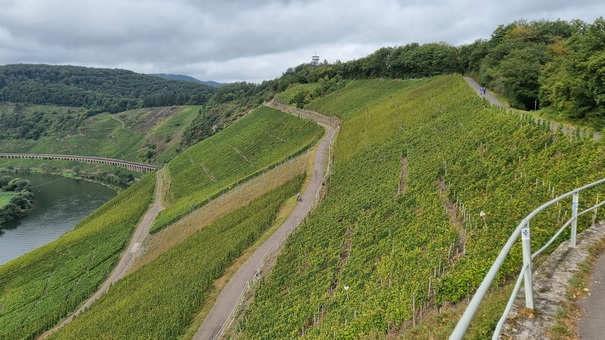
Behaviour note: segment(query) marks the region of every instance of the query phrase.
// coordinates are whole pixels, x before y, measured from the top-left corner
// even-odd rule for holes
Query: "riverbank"
[[[70,178],[38,173],[31,173],[27,174],[21,173],[18,177],[29,180],[35,197],[35,203],[23,218],[5,224],[0,227],[0,265],[18,257],[41,246],[51,242],[75,227],[80,221],[116,195],[115,191],[105,186],[95,183]],[[7,175],[0,173],[0,178]]]
[[[6,223],[18,220],[25,216],[32,207],[34,203],[34,195],[31,188],[31,181],[17,177],[7,176],[2,176],[0,179],[0,190],[2,199],[0,202],[0,227]]]

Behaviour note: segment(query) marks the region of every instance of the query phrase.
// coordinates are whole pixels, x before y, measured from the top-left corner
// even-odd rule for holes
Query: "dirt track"
[[[43,339],[62,328],[73,320],[77,316],[86,310],[108,290],[110,286],[122,278],[133,263],[135,259],[141,252],[141,245],[146,236],[149,234],[149,230],[155,219],[159,213],[164,208],[162,204],[163,182],[160,169],[156,174],[156,187],[154,203],[144,216],[136,229],[129,245],[126,251],[113,271],[96,293],[85,302],[79,309],[57,326],[38,337],[38,339]]]
[[[268,106],[315,120],[328,131],[322,139],[315,155],[313,175],[308,186],[302,195],[302,199],[297,205],[289,217],[271,237],[256,250],[248,260],[238,270],[220,293],[215,303],[195,335],[192,339],[214,339],[219,337],[231,320],[232,314],[237,307],[240,299],[247,290],[250,282],[258,278],[261,269],[264,265],[268,256],[276,254],[279,248],[291,232],[304,218],[314,205],[324,183],[324,167],[330,155],[329,149],[336,131],[338,122],[336,118],[326,117],[314,112],[303,110],[297,110],[287,106],[272,102]]]

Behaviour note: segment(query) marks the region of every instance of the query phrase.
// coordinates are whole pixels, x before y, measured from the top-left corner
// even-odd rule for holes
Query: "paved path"
[[[464,77],[464,78],[472,88],[476,91],[478,95],[484,97],[489,100],[491,104],[505,108],[511,111],[517,112],[520,114],[527,114],[522,111],[518,111],[509,107],[496,98],[487,90],[485,95],[481,95],[479,90],[480,86],[473,78],[469,77]],[[556,131],[561,130],[564,134],[568,135],[572,135],[577,129],[573,126],[554,122],[537,117],[533,117],[534,121],[539,123],[543,123],[546,121],[550,124],[551,130]],[[601,132],[589,132],[586,130],[579,129],[581,134],[586,134],[591,135],[593,139],[597,140],[601,138]]]
[[[257,279],[266,258],[278,252],[279,248],[290,233],[302,220],[310,210],[318,197],[324,181],[324,166],[329,156],[329,149],[336,131],[334,127],[319,122],[327,131],[315,153],[313,176],[308,186],[302,195],[302,199],[288,218],[273,235],[255,251],[252,255],[239,269],[224,287],[203,323],[198,330],[193,339],[217,339],[232,320],[232,315],[249,286],[249,282]],[[310,117],[303,110],[292,113]],[[270,107],[281,108],[282,104],[270,103]],[[291,112],[289,106],[287,111]]]
[[[580,303],[580,309],[581,315],[577,324],[579,332],[580,339],[603,339],[605,336],[605,256],[600,256],[594,267],[594,272],[589,282],[589,296]]]
[[[501,107],[508,108],[502,102],[493,96],[490,92],[486,90],[486,94],[484,95],[479,94],[480,92],[480,86],[473,78],[469,77],[464,77],[464,78],[469,84],[480,96],[484,97],[490,101],[493,105],[496,105]]]
[[[162,203],[163,183],[161,171],[156,172],[156,186],[154,203],[144,216],[142,220],[137,227],[126,251],[113,271],[98,291],[81,306],[78,310],[56,327],[42,334],[38,339],[43,339],[62,328],[80,314],[90,307],[96,301],[116,282],[122,278],[127,271],[132,265],[135,259],[140,255],[142,242],[149,233],[150,228],[160,211],[164,209]]]

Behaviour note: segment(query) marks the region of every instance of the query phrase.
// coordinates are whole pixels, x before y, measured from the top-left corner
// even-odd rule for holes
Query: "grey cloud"
[[[520,19],[579,19],[590,21],[605,10],[600,1],[582,0],[573,2],[558,0],[512,0],[504,2],[440,0],[436,1],[416,0],[245,0],[51,0],[0,0],[0,64],[32,62],[127,68],[142,72],[186,73],[203,79],[220,81],[269,79],[280,75],[288,67],[307,62],[315,51],[330,61],[359,58],[382,46],[402,45],[412,42],[445,41],[454,45],[470,42],[478,38],[488,38],[496,26]]]

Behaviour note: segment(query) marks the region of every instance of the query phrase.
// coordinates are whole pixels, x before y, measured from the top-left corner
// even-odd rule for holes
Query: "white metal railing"
[[[570,224],[571,226],[570,247],[576,247],[577,221],[578,217],[593,210],[593,224],[596,217],[596,209],[605,204],[604,200],[581,212],[578,212],[579,195],[581,191],[605,183],[605,178],[573,190],[546,203],[537,208],[524,218],[513,232],[495,260],[450,336],[449,340],[457,340],[463,338],[480,304],[491,285],[506,257],[517,239],[521,235],[523,254],[523,263],[522,268],[506,307],[494,331],[492,339],[497,340],[515,299],[520,289],[521,282],[524,281],[526,308],[534,309],[532,265],[532,260],[552,244],[555,240]],[[572,196],[572,212],[571,217],[542,248],[532,254],[530,243],[530,220],[545,208]]]

